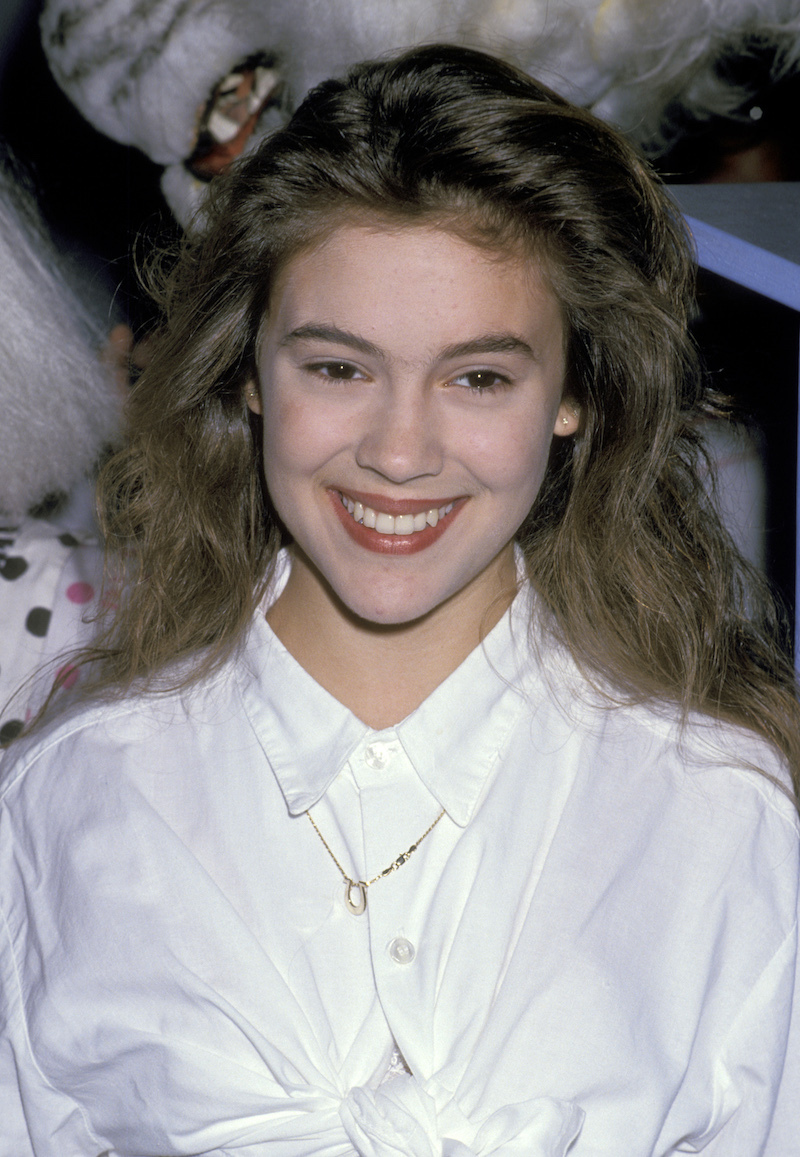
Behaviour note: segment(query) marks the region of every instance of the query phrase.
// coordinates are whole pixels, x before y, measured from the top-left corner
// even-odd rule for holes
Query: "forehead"
[[[362,336],[395,332],[402,322],[407,341],[459,340],[465,330],[482,332],[525,331],[545,328],[563,336],[562,311],[539,260],[519,252],[499,251],[477,243],[452,230],[433,225],[372,222],[342,224],[289,259],[276,277],[263,330],[275,337],[278,332],[311,323],[330,324],[373,331]]]

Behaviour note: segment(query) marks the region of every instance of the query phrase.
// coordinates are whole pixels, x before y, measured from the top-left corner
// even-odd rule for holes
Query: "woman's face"
[[[275,508],[294,539],[295,563],[325,582],[351,612],[370,623],[409,623],[443,606],[474,605],[497,596],[498,575],[513,573],[513,537],[538,494],[553,436],[574,433],[578,415],[564,400],[564,332],[560,308],[535,266],[488,253],[453,234],[433,227],[344,225],[319,244],[290,259],[277,279],[258,352],[258,391],[249,404],[263,414],[266,481]]]

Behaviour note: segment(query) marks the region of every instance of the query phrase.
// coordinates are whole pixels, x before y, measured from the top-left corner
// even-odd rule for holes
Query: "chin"
[[[382,590],[380,584],[374,583],[361,589],[353,589],[352,584],[341,587],[329,585],[335,601],[347,616],[366,626],[373,625],[379,627],[401,627],[425,618],[448,600],[451,592],[446,592],[441,598],[421,596],[421,592],[410,592],[405,584],[389,584]]]
[[[399,606],[390,599],[376,607],[375,602],[349,600],[342,604],[350,616],[367,626],[383,627],[390,628],[407,626],[425,618],[436,610],[438,605],[425,604],[421,606],[409,605],[407,601]]]

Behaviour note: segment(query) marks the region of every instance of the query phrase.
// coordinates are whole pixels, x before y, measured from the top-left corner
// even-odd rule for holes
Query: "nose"
[[[356,459],[359,466],[397,484],[428,476],[436,476],[442,470],[444,459],[441,425],[434,398],[427,389],[421,388],[388,388],[382,392],[368,412],[356,451]]]

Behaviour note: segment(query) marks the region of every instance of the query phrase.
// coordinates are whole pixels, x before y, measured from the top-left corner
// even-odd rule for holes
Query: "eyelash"
[[[478,378],[485,378],[490,380],[492,384],[468,384],[466,388],[474,395],[483,395],[497,393],[511,386],[511,379],[495,371],[483,369],[465,372],[450,380],[452,384],[456,384],[463,380]]]
[[[311,372],[334,381],[346,381],[359,380],[367,376],[354,365],[344,360],[327,360],[309,364],[307,369]],[[345,373],[337,372],[330,372],[331,370],[340,371],[344,369]]]
[[[477,369],[460,374],[449,380],[448,384],[457,385],[462,381],[467,381],[466,387],[471,394],[477,396],[497,393],[511,386],[511,379],[495,371],[484,369]],[[326,360],[326,361],[310,363],[306,368],[311,372],[329,380],[346,382],[365,379],[367,375],[355,365],[344,360]],[[469,379],[488,379],[490,384],[483,384]]]

